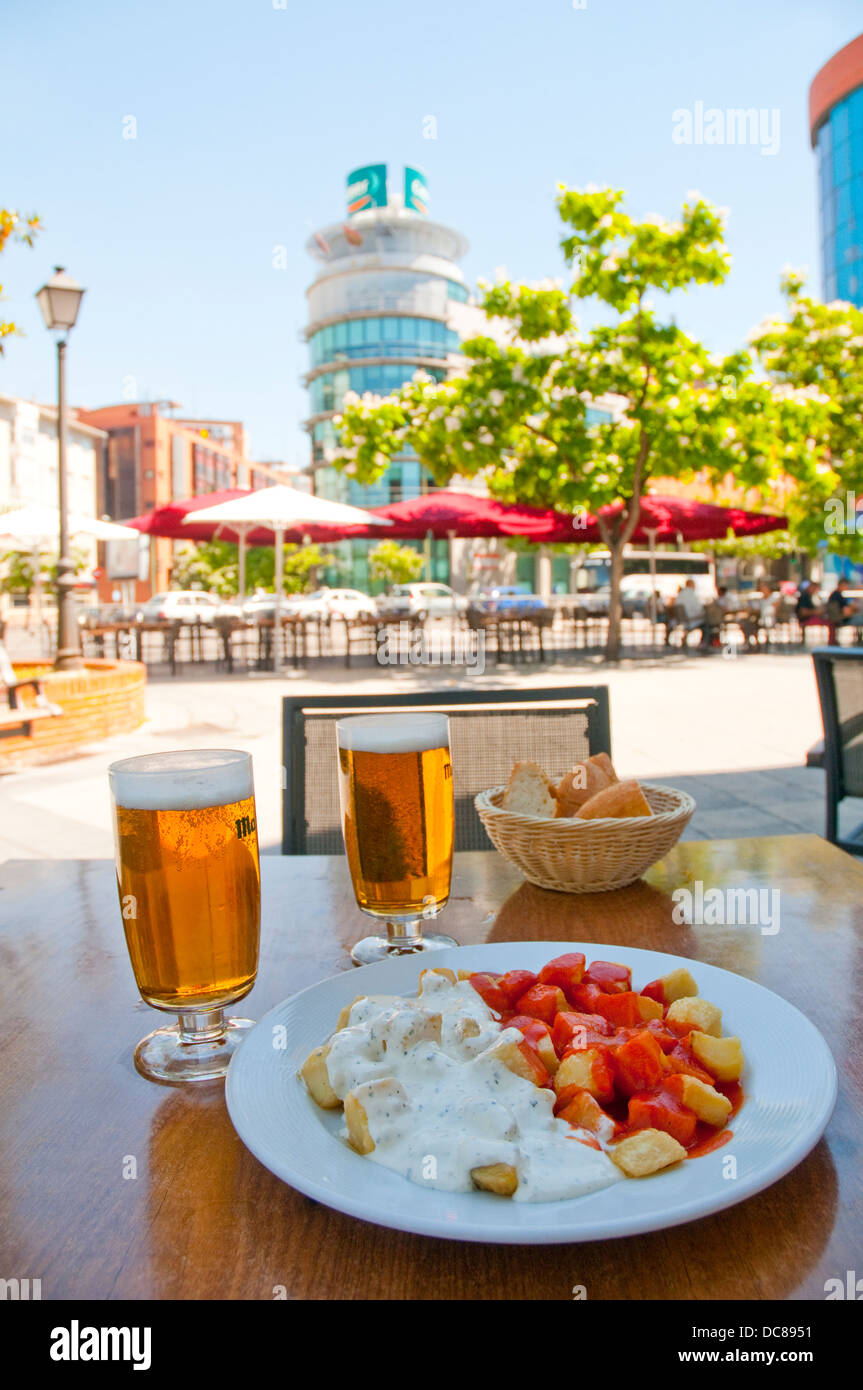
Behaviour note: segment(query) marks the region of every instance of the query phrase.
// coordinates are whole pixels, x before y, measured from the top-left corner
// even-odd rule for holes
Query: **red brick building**
[[[171,401],[133,402],[77,412],[78,420],[108,433],[97,479],[97,514],[122,522],[173,500],[230,487],[260,487],[281,479],[270,465],[254,464],[247,457],[246,432],[241,422],[182,418],[174,413],[180,408]],[[117,546],[105,547],[104,574],[99,584],[99,598],[109,602],[121,579],[134,586],[133,598],[136,603],[169,586],[176,542],[166,539],[151,539],[148,554],[135,577],[134,548]]]

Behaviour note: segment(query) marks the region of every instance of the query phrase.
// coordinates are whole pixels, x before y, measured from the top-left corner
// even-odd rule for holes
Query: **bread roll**
[[[617,782],[607,787],[582,805],[576,814],[581,819],[609,818],[624,818],[652,815],[651,809],[638,782],[634,780]]]
[[[554,817],[556,808],[556,803],[548,777],[536,763],[531,761],[523,761],[517,763],[513,769],[501,801],[502,808],[523,815],[539,817]]]
[[[561,780],[554,794],[556,799],[557,808],[555,813],[557,817],[573,817],[579,808],[612,783],[606,772],[595,762],[589,760],[585,763],[576,764]]]
[[[610,783],[615,783],[619,780],[609,755],[603,752],[591,756],[588,760],[588,762],[597,766],[606,774]]]

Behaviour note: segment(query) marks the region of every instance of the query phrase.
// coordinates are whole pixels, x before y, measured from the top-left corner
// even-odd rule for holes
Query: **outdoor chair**
[[[42,680],[38,678],[18,678],[4,644],[0,640],[0,695],[5,695],[6,707],[0,706],[0,735],[22,733],[29,736],[35,721],[58,716],[63,713],[62,707],[50,701],[45,694]]]
[[[698,631],[703,635],[705,620],[704,616],[697,618],[688,616],[685,608],[675,603],[671,607],[665,619],[666,635],[666,645],[671,645],[672,634],[679,628],[681,633],[678,645],[687,646],[689,635],[694,631]]]
[[[344,850],[338,794],[336,720],[352,714],[433,711],[449,715],[455,806],[455,850],[488,850],[492,848],[473,805],[477,792],[506,782],[516,761],[532,759],[555,777],[592,754],[611,751],[608,686],[591,686],[511,691],[475,690],[358,696],[290,696],[283,698],[283,854],[340,854]]]
[[[824,742],[821,758],[826,774],[826,839],[851,853],[863,854],[863,823],[848,838],[840,839],[838,833],[839,804],[847,797],[863,798],[863,652],[853,648],[826,647],[812,650],[824,731]]]

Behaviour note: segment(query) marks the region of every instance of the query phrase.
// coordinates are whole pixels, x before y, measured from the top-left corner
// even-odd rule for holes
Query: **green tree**
[[[827,413],[821,436],[823,448],[816,470],[798,479],[786,502],[793,535],[809,551],[826,540],[832,550],[855,557],[861,556],[861,540],[846,514],[846,494],[863,495],[863,311],[843,300],[824,304],[805,294],[805,275],[789,268],[784,273],[780,284],[786,301],[786,317],[767,319],[750,335],[750,342],[764,371],[779,390],[793,389],[825,402]]]
[[[35,586],[37,578],[41,579],[44,588],[48,590],[56,583],[57,555],[47,550],[40,550],[34,555],[34,551],[10,549],[0,557],[2,572],[0,579],[0,590],[12,594],[30,594]],[[74,574],[80,574],[87,568],[90,558],[89,553],[78,547],[73,547],[71,553]]]
[[[174,565],[172,584],[181,589],[203,588],[227,598],[238,595],[239,574],[237,545],[226,541],[214,541],[199,544],[178,556]],[[301,546],[286,544],[284,548],[283,592],[294,593],[305,592],[314,581],[315,570],[325,562],[324,554],[317,545]],[[246,553],[246,586],[249,591],[259,587],[272,592],[275,587],[275,547],[250,547]]]
[[[782,473],[814,474],[818,458],[817,402],[810,393],[775,389],[754,377],[752,357],[744,350],[718,358],[677,326],[668,306],[662,319],[650,296],[723,283],[730,267],[719,213],[698,196],[684,203],[679,221],[633,220],[622,209],[623,193],[609,188],[582,192],[560,188],[557,204],[564,231],[560,246],[574,275],[567,289],[551,281],[533,287],[503,282],[484,288],[483,307],[507,332],[504,344],[482,335],[464,343],[465,374],[437,384],[419,376],[388,400],[348,398],[341,418],[337,464],[363,482],[374,481],[395,454],[411,446],[440,486],[457,476],[483,475],[496,497],[576,511],[620,502],[620,512],[599,527],[611,555],[611,595],[607,656],[619,657],[623,552],[638,523],[640,502],[651,477],[692,478],[704,469],[715,480],[733,474],[744,486],[769,492]],[[609,319],[582,333],[572,312],[574,299],[597,299]],[[601,396],[614,401],[613,420],[597,422],[587,410]]]
[[[40,228],[40,220],[36,215],[23,219],[17,212],[0,207],[0,253],[4,250],[10,239],[19,241],[31,247]],[[0,356],[4,351],[3,340],[8,336],[19,331],[14,322],[5,321],[0,317]],[[0,283],[0,298],[4,287]]]
[[[399,545],[395,540],[382,540],[369,553],[369,564],[373,577],[391,584],[405,584],[417,579],[421,575],[423,568],[423,557],[420,552],[407,546]]]

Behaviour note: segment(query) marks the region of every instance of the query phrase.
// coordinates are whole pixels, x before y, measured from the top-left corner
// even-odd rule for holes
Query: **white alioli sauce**
[[[604,1152],[579,1141],[592,1136],[553,1116],[554,1094],[513,1073],[499,1057],[501,1046],[523,1040],[519,1030],[504,1028],[467,980],[453,984],[446,976],[429,971],[424,974],[417,999],[380,995],[361,998],[351,1007],[348,1024],[333,1036],[326,1062],[331,1087],[342,1101],[352,1091],[364,1109],[374,1148],[367,1157],[423,1186],[455,1191],[472,1191],[471,1170],[493,1164],[508,1164],[516,1169],[518,1184],[512,1200],[540,1202],[570,1198],[608,1186],[623,1176]]]

